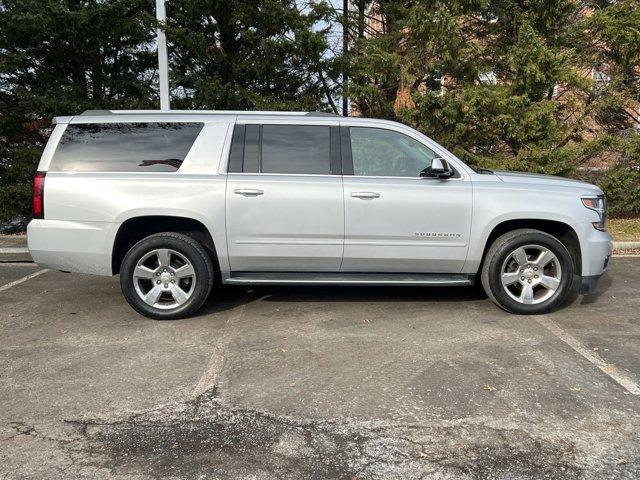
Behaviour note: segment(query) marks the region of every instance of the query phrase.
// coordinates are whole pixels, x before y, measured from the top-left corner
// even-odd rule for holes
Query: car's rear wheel
[[[563,243],[553,236],[541,231],[530,229],[520,229],[504,234],[495,240],[486,255],[481,274],[482,285],[490,298],[502,308],[510,312],[520,314],[537,314],[552,311],[562,304],[570,292],[573,281],[573,261],[570,253]]]
[[[120,280],[122,291],[128,303],[138,312],[150,318],[165,320],[181,318],[194,314],[205,302],[213,286],[214,272],[211,260],[202,246],[190,237],[178,233],[166,232],[152,235],[136,243],[125,255],[120,271]]]

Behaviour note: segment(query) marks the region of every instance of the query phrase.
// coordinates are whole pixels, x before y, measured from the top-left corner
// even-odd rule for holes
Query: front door
[[[300,124],[296,125],[270,124],[235,126],[226,191],[227,238],[231,271],[334,271],[339,271],[342,256],[344,229],[344,212],[342,183],[340,175],[339,131],[337,126]]]
[[[352,272],[459,273],[466,259],[471,223],[472,189],[470,180],[464,172],[457,171],[453,178],[444,180],[420,176],[420,172],[431,163],[436,154],[420,141],[399,131],[367,127],[342,127],[348,148],[343,148],[348,158],[350,145],[353,174],[344,176],[345,240],[342,270]]]

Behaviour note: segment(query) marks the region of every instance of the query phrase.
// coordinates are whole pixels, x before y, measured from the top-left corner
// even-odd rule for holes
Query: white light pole
[[[162,24],[157,30],[158,69],[159,73],[160,101],[160,110],[170,110],[169,90],[168,71],[168,57],[167,50],[166,35],[163,29],[166,19],[165,4],[165,0],[156,0],[156,18]]]
[[[349,24],[349,0],[343,0],[343,22],[342,26],[343,34],[343,54],[345,57],[345,62],[342,74],[343,85],[342,92],[342,116],[349,116],[348,109],[348,98],[345,92],[348,82],[347,64],[348,58],[349,30],[348,32]]]

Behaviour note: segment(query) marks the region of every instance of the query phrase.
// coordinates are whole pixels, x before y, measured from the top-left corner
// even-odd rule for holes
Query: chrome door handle
[[[376,192],[351,192],[350,195],[352,197],[364,199],[372,199],[379,198],[380,194]]]
[[[258,189],[235,189],[234,192],[236,194],[246,196],[256,196],[263,195],[265,191]]]

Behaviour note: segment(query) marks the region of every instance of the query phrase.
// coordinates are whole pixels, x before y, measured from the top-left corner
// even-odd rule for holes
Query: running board
[[[241,285],[356,285],[366,285],[387,286],[402,285],[425,286],[459,286],[472,285],[473,282],[469,275],[460,274],[380,273],[330,273],[316,272],[312,273],[298,272],[234,272],[223,277],[223,283]]]

